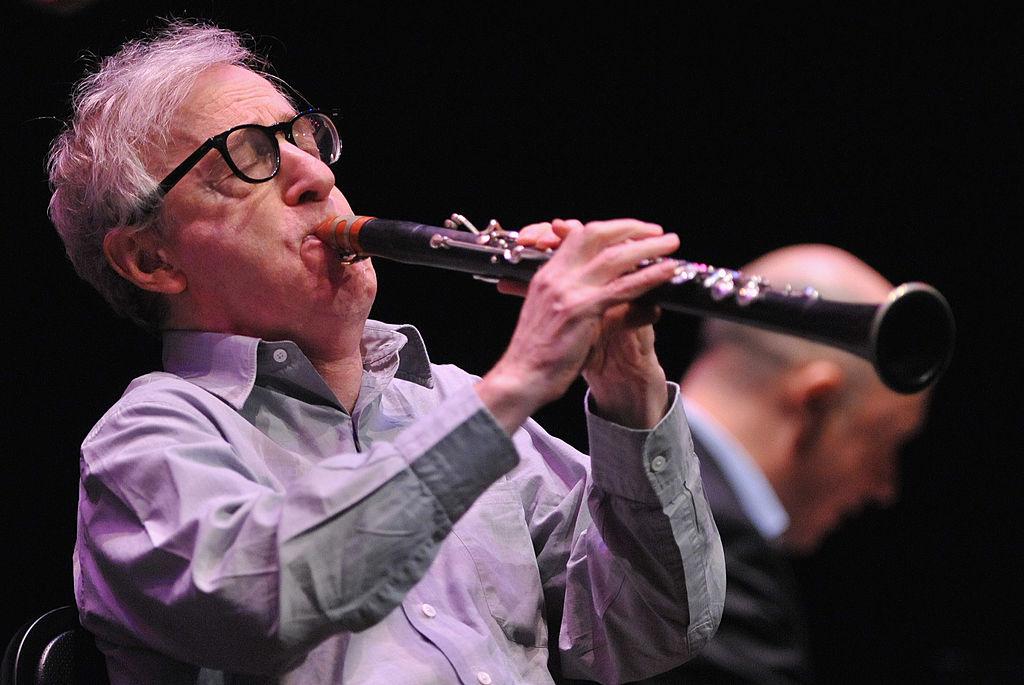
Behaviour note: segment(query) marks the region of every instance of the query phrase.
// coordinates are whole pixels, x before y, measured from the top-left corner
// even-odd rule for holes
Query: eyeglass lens
[[[267,180],[276,174],[280,163],[278,145],[273,133],[262,127],[247,126],[236,129],[229,134],[225,142],[229,156],[239,172],[249,180],[257,182]],[[330,165],[340,157],[340,141],[333,123],[322,113],[310,113],[299,116],[291,123],[292,140],[297,147]]]
[[[331,164],[336,161],[340,151],[340,142],[336,130],[328,117],[319,113],[312,113],[296,119],[292,128],[293,139],[296,145],[310,154],[318,157],[327,164]]]
[[[244,127],[231,132],[226,139],[226,147],[231,160],[242,175],[253,181],[262,181],[270,178],[276,173],[279,162],[277,144],[264,129]]]

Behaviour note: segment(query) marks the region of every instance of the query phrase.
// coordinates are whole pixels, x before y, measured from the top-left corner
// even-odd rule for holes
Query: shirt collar
[[[172,330],[163,333],[163,366],[165,370],[198,385],[226,402],[237,410],[241,409],[253,389],[258,373],[274,355],[266,350],[276,343],[246,336],[207,332]],[[392,376],[428,387],[434,387],[429,358],[420,333],[412,325],[395,325],[369,320],[364,327],[362,342],[365,374],[379,379],[378,384],[385,384]],[[285,345],[292,353],[301,356],[301,363],[312,366],[298,347],[289,342]]]
[[[684,410],[692,432],[706,447],[710,455],[717,463],[748,517],[761,536],[768,540],[774,540],[789,527],[789,517],[767,478],[754,459],[732,435],[695,402],[683,397]]]

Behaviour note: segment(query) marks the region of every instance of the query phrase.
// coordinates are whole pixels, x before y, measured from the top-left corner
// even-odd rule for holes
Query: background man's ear
[[[787,403],[799,422],[797,442],[798,448],[813,444],[822,430],[826,427],[830,414],[834,410],[841,399],[846,379],[846,374],[840,365],[832,361],[824,360],[816,360],[795,367],[785,376],[783,392]]]
[[[108,232],[103,241],[104,254],[111,265],[119,274],[139,287],[146,290],[168,294],[176,294],[184,291],[187,281],[184,274],[166,261],[164,252],[159,245],[159,236],[152,231],[118,227]]]

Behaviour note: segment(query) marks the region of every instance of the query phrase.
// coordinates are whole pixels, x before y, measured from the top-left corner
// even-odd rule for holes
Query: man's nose
[[[279,174],[284,186],[284,202],[289,205],[296,205],[306,202],[312,202],[326,199],[334,186],[335,180],[331,168],[320,159],[292,144],[282,141],[280,146],[281,154],[281,167]]]

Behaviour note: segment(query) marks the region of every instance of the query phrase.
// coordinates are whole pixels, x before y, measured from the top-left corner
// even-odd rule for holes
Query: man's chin
[[[798,557],[804,557],[812,555],[820,546],[820,542],[816,540],[812,541],[785,541],[784,546],[787,552],[792,555]]]
[[[817,551],[828,534],[829,528],[822,529],[794,530],[792,529],[788,530],[779,538],[782,545],[787,551],[795,556],[809,556]]]

